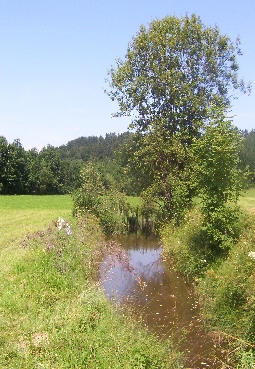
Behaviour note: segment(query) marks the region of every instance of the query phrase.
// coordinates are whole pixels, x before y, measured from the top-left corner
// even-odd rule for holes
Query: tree
[[[163,120],[162,124],[168,132],[173,133],[184,129],[193,134],[197,134],[202,122],[210,117],[210,106],[230,107],[231,91],[239,89],[243,91],[249,90],[250,86],[245,87],[244,81],[238,79],[237,72],[239,68],[237,62],[237,55],[242,55],[239,46],[241,40],[237,39],[235,44],[225,35],[221,35],[218,27],[205,27],[198,16],[194,15],[190,17],[178,18],[173,16],[151,22],[148,28],[141,26],[140,30],[129,45],[125,60],[117,60],[117,68],[112,67],[109,73],[110,77],[110,89],[108,93],[111,98],[119,103],[120,111],[116,115],[128,115],[136,111],[134,127],[143,132],[150,131],[157,117],[157,123]]]
[[[15,140],[12,144],[8,143],[4,137],[0,137],[0,189],[3,194],[21,194],[27,192],[28,178],[28,171],[26,165],[26,153],[19,140]]]
[[[195,14],[181,18],[168,16],[161,20],[152,21],[148,27],[142,26],[129,45],[124,60],[118,59],[116,67],[112,67],[109,73],[109,88],[107,92],[111,99],[118,101],[119,109],[115,116],[132,115],[133,121],[130,128],[136,130],[135,139],[128,165],[139,173],[139,177],[143,180],[147,178],[147,188],[151,189],[164,200],[165,207],[172,218],[175,214],[174,205],[174,193],[180,194],[180,190],[186,186],[184,193],[187,200],[192,196],[192,186],[186,181],[187,177],[186,168],[190,157],[189,152],[193,139],[202,135],[206,125],[217,111],[226,112],[231,106],[231,99],[235,91],[250,92],[250,85],[245,86],[244,81],[238,78],[238,70],[237,57],[241,54],[239,38],[234,44],[226,35],[221,35],[218,27],[206,27]],[[184,196],[178,196],[182,204]]]
[[[28,185],[29,193],[32,194],[40,194],[40,177],[41,165],[39,157],[39,153],[37,149],[34,147],[26,152],[26,161],[29,174],[28,177]]]
[[[194,171],[193,180],[197,185],[199,195],[202,201],[203,226],[203,230],[206,242],[213,250],[228,249],[234,241],[238,238],[239,232],[239,226],[238,222],[239,216],[239,212],[236,204],[243,187],[243,174],[239,167],[239,152],[241,145],[242,138],[240,133],[236,127],[232,125],[231,121],[221,118],[211,122],[207,127],[204,135],[193,143],[193,160],[195,164],[193,167]]]
[[[248,167],[250,172],[249,175],[249,180],[248,184],[250,184],[254,185],[255,179],[255,130],[251,130],[250,132],[246,131],[243,132],[244,139],[243,140],[240,152],[240,165],[242,169],[244,169]]]
[[[60,180],[61,172],[61,162],[59,153],[58,149],[50,145],[48,145],[42,149],[39,154],[40,166],[39,178],[38,179],[41,194],[50,194],[63,193],[62,188],[62,184]]]
[[[5,137],[1,136],[0,137],[0,192],[4,192],[6,187],[7,181],[7,172],[6,167],[7,169],[8,155],[8,143]]]

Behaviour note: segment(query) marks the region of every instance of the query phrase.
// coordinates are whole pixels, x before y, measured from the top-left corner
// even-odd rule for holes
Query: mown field
[[[0,196],[0,207],[1,211],[0,216],[1,226],[0,247],[8,240],[24,236],[28,232],[42,229],[52,221],[57,220],[59,216],[70,218],[72,215],[72,200],[70,195],[34,196],[25,195],[23,196]]]
[[[250,212],[254,212],[255,214],[255,188],[250,188],[249,190],[245,191],[243,195],[240,197],[239,201],[239,205],[243,207],[245,209]]]
[[[19,244],[21,239],[26,235],[33,232],[47,228],[53,221],[57,221],[59,216],[70,220],[72,217],[72,200],[70,195],[60,196],[32,196],[27,195],[23,196],[0,196],[0,227],[1,231],[0,236],[0,266],[1,270],[5,270],[11,266],[13,262],[20,258],[24,254],[25,250],[21,250]]]

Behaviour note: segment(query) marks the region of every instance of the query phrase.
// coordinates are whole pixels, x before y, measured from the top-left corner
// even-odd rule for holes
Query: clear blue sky
[[[111,113],[116,111],[117,107],[104,92],[107,71],[118,57],[123,58],[129,42],[139,29],[141,24],[148,24],[151,20],[169,15],[180,16],[195,13],[200,16],[204,24],[208,26],[218,24],[222,33],[227,34],[233,41],[240,34],[243,54],[239,59],[240,70],[239,74],[246,82],[251,81],[254,87],[251,96],[241,95],[233,104],[234,123],[240,128],[250,130],[255,127],[255,0],[97,0],[0,0],[0,132],[10,143],[18,137],[26,150],[35,147],[39,149],[48,144],[58,146],[81,136],[102,135],[112,132],[121,133],[127,130],[129,122],[128,118],[111,118]]]

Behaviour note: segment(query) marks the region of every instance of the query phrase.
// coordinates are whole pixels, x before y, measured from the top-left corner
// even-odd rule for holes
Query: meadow
[[[58,217],[60,216],[65,219],[72,219],[72,200],[70,195],[56,196],[33,196],[25,195],[23,196],[0,196],[0,227],[1,231],[0,238],[0,254],[1,258],[0,265],[1,270],[5,270],[11,266],[13,262],[14,262],[24,255],[25,250],[21,250],[19,244],[22,238],[30,233],[47,228],[53,221],[57,221]]]
[[[241,207],[249,212],[254,212],[255,214],[255,188],[251,188],[249,189],[243,193],[238,202]]]

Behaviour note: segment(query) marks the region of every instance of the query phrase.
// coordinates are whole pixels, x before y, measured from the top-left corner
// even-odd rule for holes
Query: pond
[[[130,305],[137,316],[149,330],[153,332],[161,339],[171,336],[178,343],[181,350],[185,352],[187,360],[186,365],[191,368],[221,368],[224,353],[213,339],[206,334],[199,317],[199,306],[194,294],[193,287],[161,257],[162,248],[156,239],[134,236],[122,237],[115,240],[122,246],[115,251],[106,255],[100,266],[100,280],[108,298],[115,302],[126,306]]]

